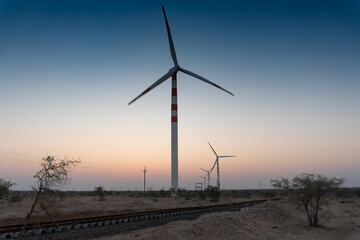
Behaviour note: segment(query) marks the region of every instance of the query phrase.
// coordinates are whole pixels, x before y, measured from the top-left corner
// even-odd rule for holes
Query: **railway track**
[[[29,237],[39,235],[52,234],[54,233],[75,230],[120,224],[124,223],[142,221],[154,219],[170,217],[189,214],[199,214],[208,212],[212,212],[230,210],[234,210],[255,205],[270,200],[268,199],[262,199],[258,200],[254,200],[244,201],[236,203],[189,207],[183,208],[174,208],[157,210],[143,211],[128,213],[92,217],[69,219],[55,221],[58,227],[55,226],[53,222],[41,222],[29,223],[24,236]],[[0,239],[6,239],[17,238],[20,234],[23,224],[19,224],[17,225],[12,225],[0,226]],[[272,198],[273,201],[281,199],[279,198]]]

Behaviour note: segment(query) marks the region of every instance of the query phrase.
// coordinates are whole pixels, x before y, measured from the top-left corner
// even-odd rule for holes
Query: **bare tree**
[[[46,205],[46,199],[45,195],[51,192],[59,189],[66,184],[70,182],[69,174],[72,166],[74,166],[80,162],[80,160],[64,159],[56,159],[52,156],[48,156],[42,159],[41,164],[41,169],[32,177],[36,179],[35,185],[31,188],[36,192],[36,196],[29,213],[27,213],[21,236],[25,231],[28,223],[36,205],[40,202],[40,206],[53,223],[56,225],[51,216],[47,210]]]
[[[7,195],[8,193],[9,195],[10,187],[16,184],[11,182],[12,181],[7,181],[1,178],[0,179],[0,198],[2,198],[2,197]]]
[[[331,192],[337,188],[344,183],[344,178],[329,178],[323,175],[315,174],[304,173],[294,177],[291,181],[285,178],[275,179],[271,180],[271,184],[276,188],[283,189],[292,194],[296,201],[303,206],[307,216],[308,221],[310,226],[318,226],[319,222],[318,215],[322,201],[324,195]]]

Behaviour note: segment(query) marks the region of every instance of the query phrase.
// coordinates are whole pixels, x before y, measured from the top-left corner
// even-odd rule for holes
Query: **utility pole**
[[[142,170],[144,174],[144,193],[145,195],[146,187],[146,174],[147,170],[145,166],[144,165],[144,169]]]

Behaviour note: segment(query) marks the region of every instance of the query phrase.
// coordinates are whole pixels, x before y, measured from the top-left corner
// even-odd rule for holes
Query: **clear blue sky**
[[[222,163],[223,187],[228,188],[245,188],[258,187],[260,180],[266,188],[271,177],[290,176],[302,172],[314,172],[346,178],[348,186],[360,186],[360,149],[360,1],[267,1],[20,1],[0,0],[0,177],[19,183],[15,188],[27,190],[40,158],[48,154],[59,156],[80,157],[83,162],[73,173],[74,186],[78,189],[91,189],[99,183],[115,189],[141,188],[141,169],[145,164],[149,170],[149,185],[158,188],[170,186],[170,83],[166,82],[130,106],[126,104],[168,71],[172,64],[161,6],[165,5],[180,66],[200,74],[234,93],[235,97],[229,96],[217,89],[182,74],[178,75],[179,101],[179,185],[192,189],[202,173],[198,168],[211,168],[214,158],[205,140],[209,140],[220,153],[238,155],[237,159]],[[107,169],[115,169],[110,175]]]

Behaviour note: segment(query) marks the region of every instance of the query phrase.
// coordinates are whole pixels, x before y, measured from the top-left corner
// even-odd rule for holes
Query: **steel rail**
[[[59,227],[55,227],[53,222],[47,221],[42,221],[29,223],[26,230],[26,236],[41,235],[48,233],[62,232],[66,230],[81,229],[89,227],[93,227],[113,225],[121,223],[140,221],[144,220],[188,214],[207,212],[212,211],[222,211],[233,208],[250,206],[270,200],[275,201],[282,198],[272,198],[270,199],[265,199],[251,200],[233,203],[198,206],[178,208],[173,208],[131,212],[127,213],[99,216],[69,219],[55,220],[55,222]],[[17,224],[15,225],[10,225],[0,226],[0,239],[16,238],[22,230],[23,224]]]

